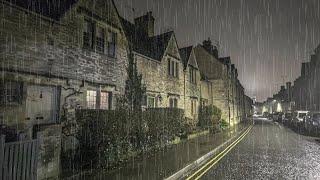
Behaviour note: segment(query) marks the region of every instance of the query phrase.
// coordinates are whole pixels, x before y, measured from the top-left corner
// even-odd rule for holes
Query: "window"
[[[93,44],[95,43],[93,43],[94,29],[94,23],[88,20],[85,20],[83,30],[83,47],[86,48],[92,49],[93,48]]]
[[[103,53],[104,53],[105,47],[105,29],[100,27],[97,28],[96,44],[96,51]]]
[[[193,115],[197,114],[197,100],[195,99],[191,99],[191,115]]]
[[[87,104],[87,108],[90,109],[96,109],[97,99],[97,92],[95,91],[87,91],[87,98],[86,96]]]
[[[177,108],[178,106],[178,99],[176,98],[170,98],[169,101],[169,107],[172,108]]]
[[[87,93],[87,99],[86,97],[87,104],[87,108],[90,109],[99,109],[110,110],[112,107],[112,92],[107,92],[91,90],[88,90]]]
[[[197,79],[196,74],[197,70],[193,67],[189,66],[189,76],[190,82],[196,84],[197,82],[196,77]]]
[[[157,107],[157,105],[156,98],[151,96],[148,96],[147,99],[147,107],[149,108],[153,108]]]
[[[111,109],[112,99],[112,93],[110,92],[101,92],[100,95],[100,107],[98,108],[102,109],[109,110]]]
[[[116,44],[117,34],[115,32],[109,31],[108,32],[108,52],[107,52],[110,57],[115,57],[116,53],[115,54],[116,50]]]
[[[168,58],[168,75],[172,76],[173,77],[178,77],[179,71],[179,66],[178,62],[175,61],[170,58]]]
[[[3,83],[0,84],[0,104],[4,105],[7,104],[21,104],[22,102],[22,91],[23,93],[22,87],[22,83],[18,82],[10,81]]]

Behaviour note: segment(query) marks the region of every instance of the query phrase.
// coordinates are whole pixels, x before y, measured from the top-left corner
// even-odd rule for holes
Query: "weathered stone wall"
[[[147,94],[151,94],[157,96],[157,97],[161,96],[161,100],[158,101],[158,107],[169,107],[169,97],[173,96],[178,98],[178,108],[185,109],[184,104],[184,78],[183,65],[180,59],[180,56],[176,46],[171,46],[169,45],[161,61],[155,60],[147,57],[140,54],[135,53],[135,57],[137,64],[138,72],[143,76],[143,82],[146,86],[147,90]],[[168,58],[179,60],[178,77],[173,77],[168,74]],[[172,37],[169,43],[174,43],[175,39]]]
[[[184,98],[185,115],[186,117],[191,119],[192,121],[188,123],[195,125],[196,125],[198,118],[198,113],[200,102],[201,104],[200,97],[201,97],[200,92],[200,82],[201,84],[200,77],[200,73],[197,69],[196,74],[196,84],[191,82],[190,79],[190,67],[187,67],[185,71],[184,72],[184,77],[185,81],[184,85],[185,87],[184,94],[185,94]],[[192,99],[196,99],[196,114],[192,114],[191,109],[191,101]]]
[[[95,3],[83,0],[78,3],[58,22],[49,19],[3,2],[0,7],[1,14],[0,23],[0,36],[1,82],[3,83],[9,80],[23,82],[23,95],[27,94],[26,90],[29,85],[54,86],[59,87],[61,90],[59,99],[60,103],[60,115],[73,118],[75,108],[85,108],[86,89],[95,90],[105,90],[113,92],[114,97],[124,92],[124,86],[126,78],[127,50],[127,42],[115,9],[112,5],[110,0],[106,1],[99,1]],[[83,41],[82,36],[82,31],[84,18],[91,18],[83,9],[91,11],[101,18],[96,22],[106,29],[117,33],[117,40],[116,57],[113,58],[101,53],[97,53],[91,50],[86,50],[82,48]],[[23,96],[22,103],[14,106],[0,106],[1,110],[0,121],[10,125],[15,124],[24,124],[26,107],[25,100],[26,96]]]

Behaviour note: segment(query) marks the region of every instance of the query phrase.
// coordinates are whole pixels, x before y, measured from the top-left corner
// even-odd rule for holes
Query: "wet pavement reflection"
[[[207,172],[201,179],[275,179],[320,179],[320,146],[319,141],[315,138],[300,135],[285,127],[269,120],[261,118],[256,118],[254,127],[248,135],[214,167]]]

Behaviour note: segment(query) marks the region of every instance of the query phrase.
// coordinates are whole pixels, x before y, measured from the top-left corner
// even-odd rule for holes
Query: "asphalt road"
[[[320,179],[320,144],[316,138],[309,137],[300,135],[285,127],[274,122],[264,119],[255,119],[255,124],[250,133],[233,149],[204,175],[201,179],[237,179],[241,180],[246,179],[254,180],[259,179],[311,179]]]

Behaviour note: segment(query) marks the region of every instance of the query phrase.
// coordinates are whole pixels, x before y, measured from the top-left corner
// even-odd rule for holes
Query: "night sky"
[[[300,75],[301,62],[308,61],[310,56],[319,43],[320,29],[320,0],[116,0],[115,2],[119,10],[120,14],[130,20],[137,16],[143,15],[146,11],[153,11],[153,14],[156,19],[156,33],[164,32],[169,29],[174,29],[180,48],[190,45],[196,45],[209,37],[216,43],[218,43],[220,48],[220,56],[231,56],[232,62],[236,64],[239,74],[239,78],[249,96],[256,96],[259,101],[264,100],[279,90],[284,81],[292,81]]]

